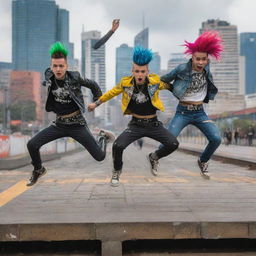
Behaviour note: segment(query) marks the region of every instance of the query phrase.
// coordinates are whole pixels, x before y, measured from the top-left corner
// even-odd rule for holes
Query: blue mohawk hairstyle
[[[146,49],[140,46],[136,46],[134,49],[133,54],[133,62],[138,65],[141,66],[147,65],[152,59],[153,57],[153,53],[151,49]]]

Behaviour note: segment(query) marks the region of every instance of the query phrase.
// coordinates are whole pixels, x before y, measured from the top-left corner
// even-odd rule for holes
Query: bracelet
[[[98,100],[93,103],[95,103],[97,107],[103,103],[98,99]]]

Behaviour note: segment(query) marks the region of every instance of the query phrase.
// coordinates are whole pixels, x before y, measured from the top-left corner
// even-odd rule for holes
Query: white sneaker
[[[152,153],[150,153],[147,158],[148,158],[149,162],[150,162],[151,172],[153,176],[157,176],[158,175],[159,161],[154,159],[152,156]]]
[[[115,187],[119,186],[119,178],[121,174],[121,170],[113,170],[112,175],[111,182],[111,186]]]

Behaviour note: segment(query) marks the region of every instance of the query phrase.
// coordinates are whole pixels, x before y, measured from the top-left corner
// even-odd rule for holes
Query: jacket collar
[[[54,78],[54,74],[50,68],[47,68],[45,72],[45,80],[50,80]],[[67,83],[72,83],[72,79],[70,79],[70,73],[71,72],[67,71],[65,77],[65,81],[69,82]]]

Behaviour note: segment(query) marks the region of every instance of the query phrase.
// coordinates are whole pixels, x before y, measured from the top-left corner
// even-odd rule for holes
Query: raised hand
[[[120,19],[114,19],[112,22],[112,29],[111,29],[114,33],[116,31],[119,26]]]

